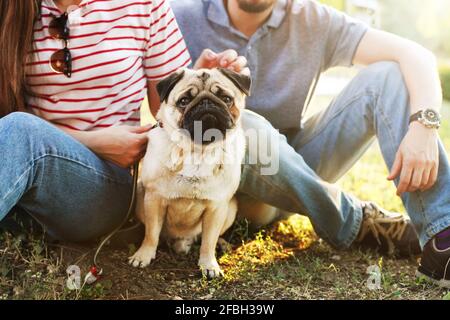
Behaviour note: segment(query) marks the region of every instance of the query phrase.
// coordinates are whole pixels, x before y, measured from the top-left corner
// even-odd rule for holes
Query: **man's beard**
[[[237,0],[240,9],[248,13],[260,13],[265,11],[272,7],[276,2],[278,0],[262,0],[258,1],[252,0]]]

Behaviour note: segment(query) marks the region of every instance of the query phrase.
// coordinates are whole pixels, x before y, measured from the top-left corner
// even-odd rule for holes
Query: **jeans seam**
[[[24,171],[16,181],[16,182],[12,188],[6,193],[2,200],[3,203],[10,195],[14,193],[14,192],[17,188],[22,179],[25,177],[28,172],[32,170],[32,169],[31,165],[27,170]]]

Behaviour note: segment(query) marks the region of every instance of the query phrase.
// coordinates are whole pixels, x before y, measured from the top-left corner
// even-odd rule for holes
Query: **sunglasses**
[[[50,66],[54,72],[63,74],[67,77],[70,78],[72,74],[72,56],[70,51],[68,48],[70,34],[70,30],[68,26],[68,14],[67,12],[62,15],[58,17],[54,17],[49,26],[49,32],[53,39],[62,40],[64,41],[64,48],[53,53],[50,58]]]

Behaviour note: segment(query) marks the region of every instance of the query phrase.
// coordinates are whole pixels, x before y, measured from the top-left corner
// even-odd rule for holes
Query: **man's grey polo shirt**
[[[334,66],[351,66],[355,52],[368,27],[364,24],[336,10],[312,0],[278,0],[270,17],[266,22],[252,37],[248,38],[232,26],[228,17],[223,0],[173,0],[171,4],[194,62],[205,48],[209,48],[217,52],[232,48],[248,59],[253,79],[252,96],[248,99],[247,108],[256,112],[267,118],[279,130],[299,128],[303,109],[313,91],[320,73]]]

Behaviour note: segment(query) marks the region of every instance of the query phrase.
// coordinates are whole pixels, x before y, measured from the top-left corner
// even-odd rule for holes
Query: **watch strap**
[[[411,124],[412,123],[419,120],[422,116],[422,111],[420,111],[416,113],[411,116],[410,119],[409,123]]]

